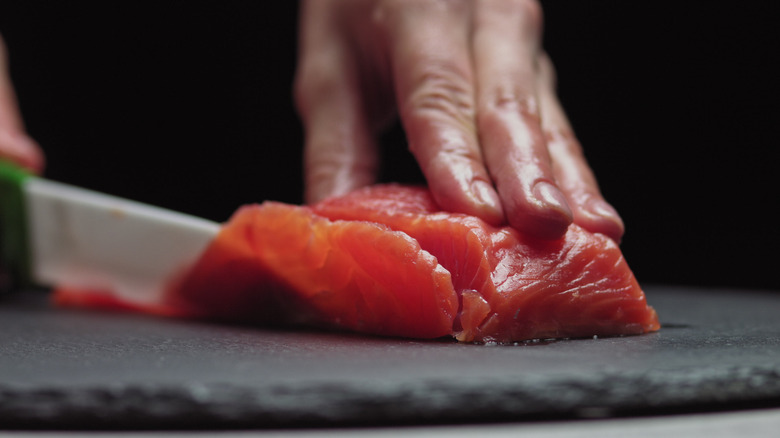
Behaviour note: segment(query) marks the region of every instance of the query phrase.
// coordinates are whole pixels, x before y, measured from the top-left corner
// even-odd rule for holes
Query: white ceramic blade
[[[25,184],[31,258],[32,281],[45,286],[56,286],[111,291],[128,300],[139,303],[155,303],[174,278],[195,262],[221,227],[217,223],[156,207],[38,178],[30,178]]]

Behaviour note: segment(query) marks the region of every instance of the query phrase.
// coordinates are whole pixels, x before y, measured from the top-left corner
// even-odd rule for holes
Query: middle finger
[[[475,3],[473,53],[477,86],[477,123],[480,141],[487,166],[502,202],[508,223],[517,229],[541,238],[554,239],[562,236],[572,221],[572,213],[554,178],[546,142],[541,126],[535,87],[535,62],[539,52],[541,33],[541,7],[534,0],[482,0]]]

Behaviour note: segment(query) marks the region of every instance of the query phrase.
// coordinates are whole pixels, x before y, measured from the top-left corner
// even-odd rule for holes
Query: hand
[[[11,82],[7,64],[7,56],[4,43],[0,36],[0,159],[7,159],[35,173],[39,173],[43,170],[44,164],[43,154],[36,142],[26,135],[24,127]]]
[[[495,225],[507,223],[525,232],[547,239],[562,237],[571,221],[619,241],[624,227],[616,211],[604,200],[554,91],[554,67],[540,48],[542,13],[538,2],[531,0],[406,0],[309,0],[302,3],[298,72],[296,76],[296,103],[306,131],[305,150],[306,199],[309,203],[374,183],[377,164],[376,136],[398,112],[411,148],[437,202],[447,210],[475,215]]]

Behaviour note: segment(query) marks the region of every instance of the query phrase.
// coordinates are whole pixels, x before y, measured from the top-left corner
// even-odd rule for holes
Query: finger
[[[10,78],[6,48],[2,37],[0,37],[0,127],[7,130],[20,131],[24,130],[23,122],[18,110],[16,98]]]
[[[473,42],[474,63],[477,67],[478,105],[477,119],[480,140],[487,165],[503,204],[508,223],[526,233],[546,239],[554,239],[562,236],[572,221],[572,213],[563,194],[558,187],[553,172],[545,138],[541,127],[535,88],[535,60],[539,50],[541,31],[541,9],[535,1],[511,0],[483,0],[475,3],[475,25]]]
[[[7,58],[4,43],[0,37],[0,158],[12,161],[36,173],[40,173],[44,165],[43,155],[37,143],[25,134],[23,124],[12,85],[7,65]]]
[[[19,165],[34,173],[41,173],[44,166],[44,158],[40,148],[37,143],[28,136],[22,133],[6,130],[0,127],[0,158],[10,161]]]
[[[410,148],[426,178],[434,198],[444,209],[478,216],[490,223],[501,224],[504,219],[500,202],[484,165],[474,126],[473,81],[468,41],[469,24],[467,3],[461,1],[443,2],[421,1],[399,2],[389,2],[377,17],[386,31],[400,117],[408,138]]]
[[[308,203],[316,202],[330,196],[340,195],[374,182],[376,173],[377,149],[369,126],[361,96],[356,64],[348,49],[348,45],[327,15],[333,10],[323,1],[311,1],[303,3],[301,11],[301,35],[299,43],[299,59],[295,82],[295,101],[305,129],[304,162],[305,186],[305,198]]]
[[[624,232],[624,224],[615,209],[605,201],[600,191],[595,177],[586,160],[563,109],[555,94],[555,78],[553,66],[548,57],[544,54],[540,59],[539,89],[540,105],[544,129],[547,134],[549,150],[552,158],[555,177],[566,196],[573,211],[575,223],[590,231],[602,233],[619,242]]]

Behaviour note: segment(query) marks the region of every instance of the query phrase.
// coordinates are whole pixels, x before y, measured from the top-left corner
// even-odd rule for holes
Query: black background
[[[0,29],[9,48],[12,75],[29,132],[42,144],[48,159],[47,177],[222,221],[241,204],[271,199],[297,203],[301,202],[301,129],[290,100],[294,72],[297,2],[166,1],[162,2],[0,2]],[[777,57],[778,15],[770,2],[634,2],[612,1],[545,1],[545,44],[558,68],[561,98],[606,196],[620,211],[628,227],[622,247],[640,282],[780,289],[777,221],[778,73],[773,63]],[[384,180],[415,180],[417,172],[404,149],[402,134],[388,135]]]

